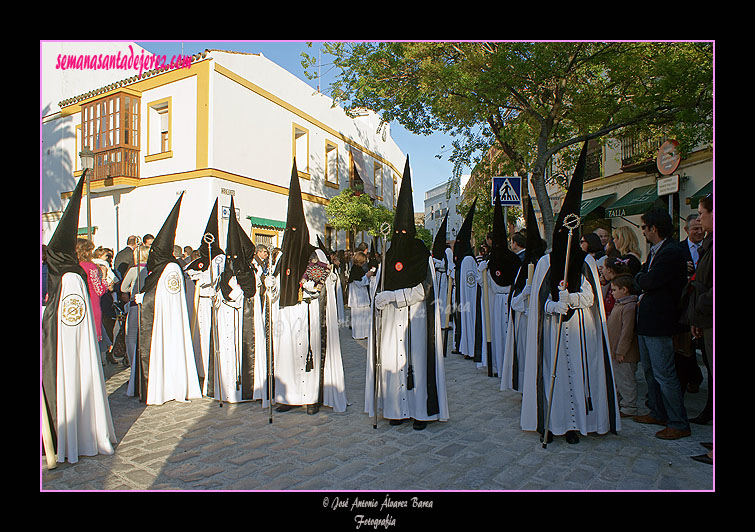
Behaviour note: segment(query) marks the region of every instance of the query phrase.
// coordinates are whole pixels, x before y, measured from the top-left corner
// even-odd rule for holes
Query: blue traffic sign
[[[517,176],[500,176],[492,178],[491,204],[495,205],[495,194],[499,194],[502,207],[512,207],[521,205],[521,177]]]

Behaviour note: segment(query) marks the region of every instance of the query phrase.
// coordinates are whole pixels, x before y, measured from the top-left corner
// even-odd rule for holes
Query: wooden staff
[[[373,400],[374,415],[373,428],[377,430],[378,420],[378,403],[381,365],[380,344],[380,339],[382,332],[382,310],[379,309],[376,322],[375,319],[375,313],[373,310],[373,329],[375,336],[373,342],[374,379]],[[386,245],[387,237],[390,231],[390,223],[384,222],[380,228],[383,243],[382,248],[380,283],[380,292],[384,291],[385,267]]]
[[[217,293],[215,292],[212,297],[211,306],[211,330],[214,364],[214,371],[218,382],[219,406],[223,408],[223,388],[221,370],[219,347],[219,334],[217,320],[217,310],[215,305],[217,298]],[[212,269],[212,258],[211,245],[215,240],[214,235],[208,232],[203,236],[203,240],[208,246],[208,250],[210,277],[210,284],[214,291],[215,285]]]
[[[267,315],[267,336],[266,340],[267,362],[267,388],[269,400],[269,424],[273,423],[273,382],[274,377],[273,362],[273,337],[272,314],[272,296],[270,292],[271,288],[267,288],[265,296],[266,297],[267,307],[265,311]]]
[[[556,343],[556,351],[554,356],[550,386],[550,392],[548,398],[548,406],[543,438],[543,448],[547,448],[547,443],[551,410],[553,399],[554,386],[556,375],[556,371],[560,348],[560,342],[563,320],[563,315],[559,313]],[[580,226],[580,217],[575,214],[569,214],[564,218],[563,225],[569,230],[568,234],[563,282],[564,284],[564,289],[567,289],[567,285],[569,262],[572,237],[573,230]]]
[[[43,445],[45,453],[48,471],[57,468],[57,463],[49,416],[47,410],[47,406],[43,400],[42,409],[42,427]]]

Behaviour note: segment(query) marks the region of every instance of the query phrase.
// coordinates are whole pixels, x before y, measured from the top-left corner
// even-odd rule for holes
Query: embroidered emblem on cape
[[[399,272],[403,269],[403,264],[400,262],[396,262],[395,267],[396,271],[400,271]]]
[[[466,284],[468,287],[472,287],[476,285],[476,277],[474,272],[469,272],[466,277]]]
[[[72,326],[76,326],[83,321],[84,317],[86,314],[86,306],[84,301],[78,294],[70,294],[63,299],[61,307],[61,319],[65,325]]]
[[[175,272],[171,272],[167,275],[165,286],[169,293],[174,294],[178,293],[181,287],[179,274]]]

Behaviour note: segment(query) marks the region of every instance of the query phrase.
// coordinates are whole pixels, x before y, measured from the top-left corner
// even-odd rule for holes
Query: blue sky
[[[150,52],[159,55],[171,56],[181,54],[188,55],[200,52],[206,49],[218,49],[254,53],[260,53],[316,89],[318,80],[309,80],[305,77],[301,62],[301,52],[316,56],[319,44],[315,41],[310,48],[305,41],[182,41],[137,41],[138,45]],[[452,139],[446,135],[438,133],[429,136],[415,135],[407,131],[397,123],[391,123],[391,135],[403,152],[409,155],[412,171],[412,177],[414,192],[414,208],[416,213],[424,212],[424,192],[447,180],[452,175],[453,165],[448,160],[451,150]],[[321,71],[320,90],[327,94],[329,81],[334,77],[327,72],[328,67],[324,66]],[[330,58],[323,54],[323,61],[328,62]],[[439,154],[443,155],[440,159],[435,156]],[[468,168],[462,173],[469,174]]]

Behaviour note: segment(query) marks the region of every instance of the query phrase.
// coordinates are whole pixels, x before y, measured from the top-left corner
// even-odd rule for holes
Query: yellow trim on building
[[[90,181],[90,187],[93,193],[100,189],[117,186],[119,188],[134,188],[171,183],[192,179],[205,178],[209,177],[220,179],[247,186],[287,196],[289,188],[256,179],[247,177],[217,169],[209,168],[205,168],[197,170],[144,178],[124,177],[107,178],[103,180]],[[329,205],[329,199],[308,193],[302,192],[302,200],[324,205]],[[70,191],[61,193],[61,198],[66,199],[73,193]]]

